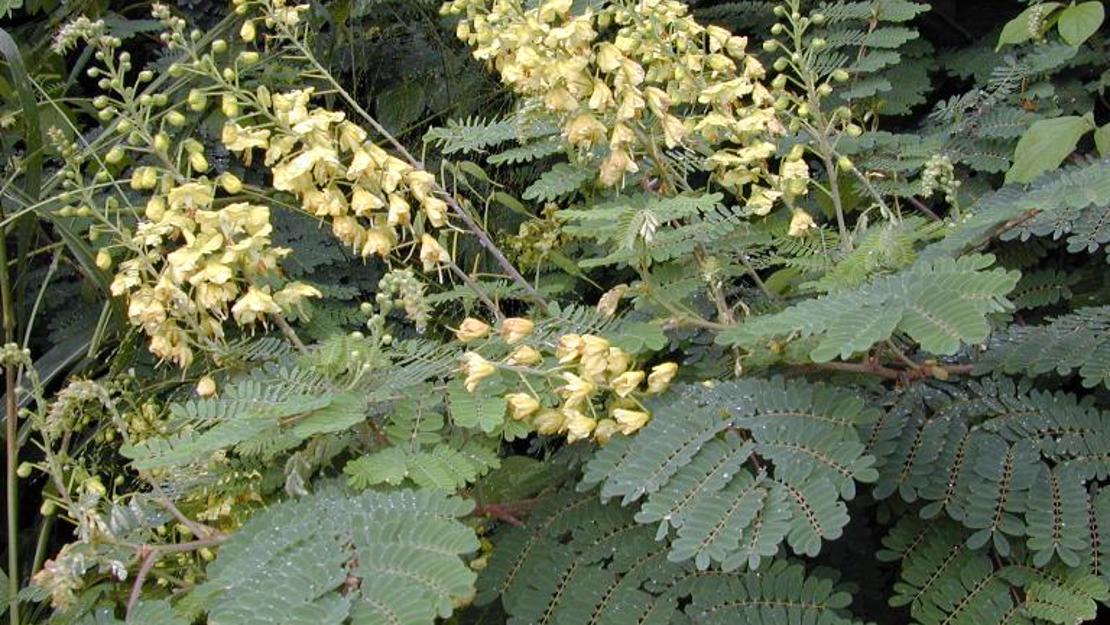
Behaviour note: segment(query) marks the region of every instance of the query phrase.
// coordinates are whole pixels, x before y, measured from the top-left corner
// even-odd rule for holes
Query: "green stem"
[[[18,463],[18,409],[16,399],[17,367],[16,363],[8,362],[5,368],[6,463],[6,504],[7,524],[9,603],[10,624],[19,625],[20,619],[18,595],[21,577],[19,568],[18,485],[17,467]],[[2,307],[4,343],[11,344],[16,331],[8,263],[6,231],[0,228],[0,307]]]

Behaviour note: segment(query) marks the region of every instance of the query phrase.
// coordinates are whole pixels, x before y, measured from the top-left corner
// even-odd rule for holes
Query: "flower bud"
[[[542,355],[533,347],[526,345],[522,345],[514,350],[506,360],[506,364],[525,366],[531,366],[542,362]]]
[[[648,386],[647,393],[654,394],[660,393],[666,390],[677,373],[678,367],[676,363],[672,362],[665,362],[653,367],[651,373],[648,377]]]
[[[469,392],[474,392],[482,380],[495,374],[498,371],[494,365],[475,352],[468,352],[463,355],[463,371],[466,376],[464,382],[464,388]]]
[[[206,172],[209,168],[209,164],[203,153],[192,153],[189,157],[189,165],[196,171],[202,173]]]
[[[195,389],[197,395],[203,398],[214,396],[217,390],[217,386],[215,381],[210,375],[204,375],[198,382]]]
[[[643,427],[650,420],[650,416],[647,412],[620,408],[613,409],[612,415],[617,424],[618,430],[625,435],[631,435]]]
[[[255,40],[256,36],[256,29],[253,20],[248,20],[243,23],[239,32],[241,38],[245,41],[251,42]]]
[[[221,54],[227,50],[228,46],[226,41],[222,39],[217,39],[213,41],[211,45],[213,53]]]
[[[225,172],[218,177],[217,181],[224,190],[226,192],[230,194],[238,194],[242,189],[242,181],[237,176]]]
[[[465,343],[487,337],[491,329],[489,325],[477,319],[469,317],[463,320],[455,334],[458,340]]]
[[[831,75],[834,81],[842,83],[848,81],[850,78],[850,74],[845,70],[841,68],[834,71]]]
[[[191,89],[187,97],[187,103],[191,111],[200,112],[205,110],[207,102],[207,99],[204,93],[198,89]]]
[[[538,400],[528,393],[510,393],[505,396],[505,400],[508,402],[509,412],[511,417],[516,420],[523,420],[530,416],[539,410],[541,406]]]
[[[619,432],[618,424],[613,419],[603,419],[598,421],[593,434],[594,440],[600,445],[604,445],[608,443],[613,435]]]
[[[565,422],[565,427],[567,431],[567,441],[571,443],[590,437],[597,425],[596,420],[576,410],[567,410],[567,418]]]
[[[508,344],[512,345],[529,336],[532,332],[534,328],[533,322],[527,319],[516,317],[505,319],[502,323],[500,334],[502,339]]]
[[[123,149],[119,146],[115,146],[105,155],[104,160],[109,164],[118,164],[123,160],[125,153]]]
[[[221,101],[221,111],[226,117],[231,118],[238,116],[240,112],[240,109],[238,101],[233,94],[223,94]]]
[[[532,423],[537,432],[543,435],[553,435],[562,430],[566,419],[562,412],[555,410],[548,409],[540,413],[534,418]]]
[[[186,123],[186,119],[184,115],[178,111],[171,111],[166,114],[166,120],[169,125],[176,127],[181,127]]]

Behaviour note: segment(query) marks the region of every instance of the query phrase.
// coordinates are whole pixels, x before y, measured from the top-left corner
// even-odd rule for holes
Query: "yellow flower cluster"
[[[596,154],[601,160],[599,181],[606,186],[620,184],[626,174],[641,170],[638,160],[645,156],[659,166],[660,155],[652,153],[659,138],[667,149],[687,144],[709,154],[704,163],[719,183],[758,206],[769,205],[784,194],[783,184],[803,174],[797,163],[775,175],[765,163],[775,154],[774,136],[786,131],[774,111],[774,95],[760,82],[766,72],[758,60],[746,52],[747,40],[717,26],[701,26],[689,15],[686,4],[673,0],[645,0],[613,2],[572,15],[572,0],[546,0],[527,10],[521,0],[451,0],[442,7],[444,13],[463,14],[456,34],[473,48],[474,57],[489,62],[505,83],[528,100],[526,109],[544,109],[558,121],[566,141],[583,153]],[[610,40],[600,40],[600,31],[613,33]]]
[[[224,145],[249,163],[254,149],[265,150],[265,164],[271,168],[273,189],[293,193],[307,213],[330,220],[334,235],[354,252],[364,257],[372,255],[387,257],[398,244],[405,229],[412,230],[415,211],[433,228],[447,225],[448,204],[439,194],[435,177],[426,171],[416,168],[370,141],[366,130],[347,119],[344,113],[311,106],[312,88],[271,95],[265,87],[259,87],[254,98],[245,99],[234,109],[250,114],[228,121],[221,132]],[[421,238],[420,258],[426,271],[450,259],[449,254],[434,237],[424,234]],[[263,109],[260,116],[246,107],[254,105]]]
[[[679,367],[671,361],[656,365],[648,372],[636,368],[633,357],[599,335],[564,334],[552,345],[526,343],[534,328],[530,319],[510,318],[502,321],[498,336],[510,351],[498,362],[493,362],[475,351],[467,351],[463,357],[464,387],[470,392],[477,391],[482,381],[503,371],[518,374],[526,387],[504,395],[512,419],[529,422],[537,432],[547,435],[564,434],[569,442],[590,438],[604,445],[614,434],[631,435],[647,424],[651,416],[640,401],[640,396],[657,394],[667,390]],[[493,328],[479,320],[468,317],[458,328],[456,335],[461,342],[470,343],[491,337]],[[542,398],[528,379],[535,377],[547,383],[559,405],[545,408]],[[557,363],[550,369],[538,368],[549,358]]]
[[[146,220],[139,221],[129,243],[139,254],[121,262],[110,287],[113,295],[127,297],[129,322],[143,329],[150,338],[149,350],[161,359],[186,367],[193,361],[196,340],[220,341],[224,335],[222,324],[229,314],[241,325],[249,325],[300,304],[307,297],[319,297],[321,292],[306,284],[293,282],[274,292],[262,283],[278,277],[278,262],[290,250],[272,246],[269,207],[240,202],[214,207],[215,191],[213,183],[203,179],[172,187],[151,197],[145,207]]]

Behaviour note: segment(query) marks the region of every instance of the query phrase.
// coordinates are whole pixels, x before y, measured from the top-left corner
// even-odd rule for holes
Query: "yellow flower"
[[[660,393],[666,390],[677,373],[678,367],[676,363],[672,362],[665,362],[653,367],[648,379],[648,387],[647,392],[650,394]]]
[[[632,159],[626,149],[614,149],[606,159],[601,163],[599,181],[606,186],[613,186],[618,184],[623,180],[625,173],[633,173],[639,170],[637,165]]]
[[[252,323],[268,314],[281,314],[281,309],[268,293],[252,285],[248,288],[247,293],[240,298],[232,308],[232,313],[237,323],[244,325]]]
[[[525,419],[540,409],[540,403],[531,395],[527,393],[509,393],[504,398],[508,403],[510,415],[514,420],[523,420]]]
[[[548,409],[541,412],[533,419],[532,424],[538,433],[545,435],[554,435],[563,429],[566,419],[563,413],[556,410]]]
[[[565,130],[566,139],[573,147],[588,149],[606,139],[606,127],[592,115],[588,113],[582,113],[572,120]]]
[[[489,325],[477,319],[468,317],[464,319],[455,333],[457,339],[462,342],[465,343],[484,338],[488,336],[491,329]]]
[[[271,133],[270,129],[247,129],[234,122],[227,122],[222,128],[221,139],[227,149],[234,152],[245,152],[248,156],[250,150],[256,148],[268,148]]]
[[[530,346],[526,345],[522,345],[514,350],[506,360],[506,364],[514,365],[529,366],[542,362],[542,355],[537,350]]]
[[[592,379],[598,379],[606,371],[610,346],[609,341],[601,337],[590,335],[582,335],[582,345],[580,349],[582,369],[585,374]]]
[[[544,22],[552,22],[558,17],[565,17],[569,12],[574,0],[547,0],[540,8],[540,19]]]
[[[576,410],[564,409],[567,416],[565,426],[567,433],[567,441],[571,443],[587,438],[592,434],[597,425],[597,421]]]
[[[568,372],[563,372],[562,377],[567,383],[558,389],[561,396],[564,397],[566,406],[573,408],[585,402],[596,392],[597,388],[595,384],[572,373]]]
[[[198,382],[195,389],[198,396],[205,398],[210,397],[216,394],[217,388],[215,380],[210,375],[204,375]]]
[[[419,256],[422,262],[424,271],[429,271],[439,264],[444,263],[448,263],[451,259],[449,254],[445,248],[439,244],[435,238],[428,234],[423,234],[421,238],[421,248]]]
[[[447,224],[447,212],[448,206],[445,201],[437,197],[429,195],[422,200],[421,207],[424,213],[426,214],[431,225],[438,228]]]
[[[611,43],[606,42],[599,45],[596,59],[598,67],[604,72],[611,72],[620,67],[624,58],[622,53],[616,46]]]
[[[631,435],[643,427],[650,420],[650,415],[643,411],[639,411],[620,408],[617,408],[612,411],[612,415],[618,425],[618,429],[625,435]]]
[[[761,187],[754,187],[749,197],[747,204],[747,209],[756,215],[763,216],[769,214],[775,202],[782,194],[778,191],[774,191]]]
[[[466,376],[464,383],[465,389],[469,392],[473,392],[482,380],[496,373],[497,369],[494,365],[475,352],[468,352],[463,355],[463,371]]]
[[[610,376],[617,376],[627,371],[632,361],[631,356],[619,348],[612,346],[609,350],[606,371]]]
[[[613,419],[602,419],[597,422],[593,435],[594,439],[598,444],[603,445],[607,444],[613,435],[619,432],[619,426]]]
[[[792,216],[787,235],[793,237],[798,237],[803,235],[807,231],[815,225],[813,218],[805,211],[801,209],[795,209]]]
[[[391,228],[384,227],[375,227],[366,231],[366,240],[360,254],[364,257],[374,254],[384,258],[391,252],[396,241],[396,236]]]
[[[356,187],[353,192],[351,203],[351,208],[356,216],[364,217],[369,215],[373,211],[381,208],[385,206],[384,200],[379,196],[361,187]]]
[[[555,354],[558,360],[559,364],[567,364],[574,361],[579,357],[582,344],[582,336],[575,334],[568,334],[560,337],[557,343]]]
[[[322,293],[316,288],[310,285],[300,282],[292,282],[274,294],[273,298],[275,302],[284,309],[288,309],[300,305],[306,298],[317,298],[322,297]]]
[[[169,207],[177,210],[186,209],[206,209],[211,205],[215,193],[210,185],[199,183],[187,183],[171,190],[168,195]]]
[[[513,317],[502,321],[500,333],[502,339],[508,344],[512,345],[529,336],[532,332],[534,328],[533,322],[525,318]]]
[[[609,385],[618,396],[622,397],[626,397],[635,390],[644,379],[645,375],[644,371],[628,371],[618,376],[610,381]]]
[[[388,197],[389,202],[388,221],[389,225],[404,225],[410,223],[410,207],[407,201],[401,196],[392,192]]]

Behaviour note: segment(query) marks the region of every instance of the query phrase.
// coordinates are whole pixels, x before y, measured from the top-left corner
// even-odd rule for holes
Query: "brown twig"
[[[935,221],[940,221],[943,219],[939,216],[926,205],[915,197],[909,195],[908,199],[909,203],[915,208],[926,215],[931,219]]]
[[[486,517],[504,522],[514,526],[522,526],[523,522],[519,519],[518,515],[529,513],[537,505],[541,502],[540,498],[536,497],[522,500],[499,503],[481,504],[476,507],[472,514],[476,516]]]
[[[144,582],[159,558],[163,555],[197,550],[218,545],[227,540],[228,534],[219,534],[202,539],[183,543],[160,545],[142,545],[138,547],[139,555],[142,559],[142,564],[136,575],[128,600],[125,619],[129,620],[141,593]]]
[[[294,346],[297,350],[303,354],[308,354],[308,349],[282,314],[273,315],[274,322],[286,337]]]

